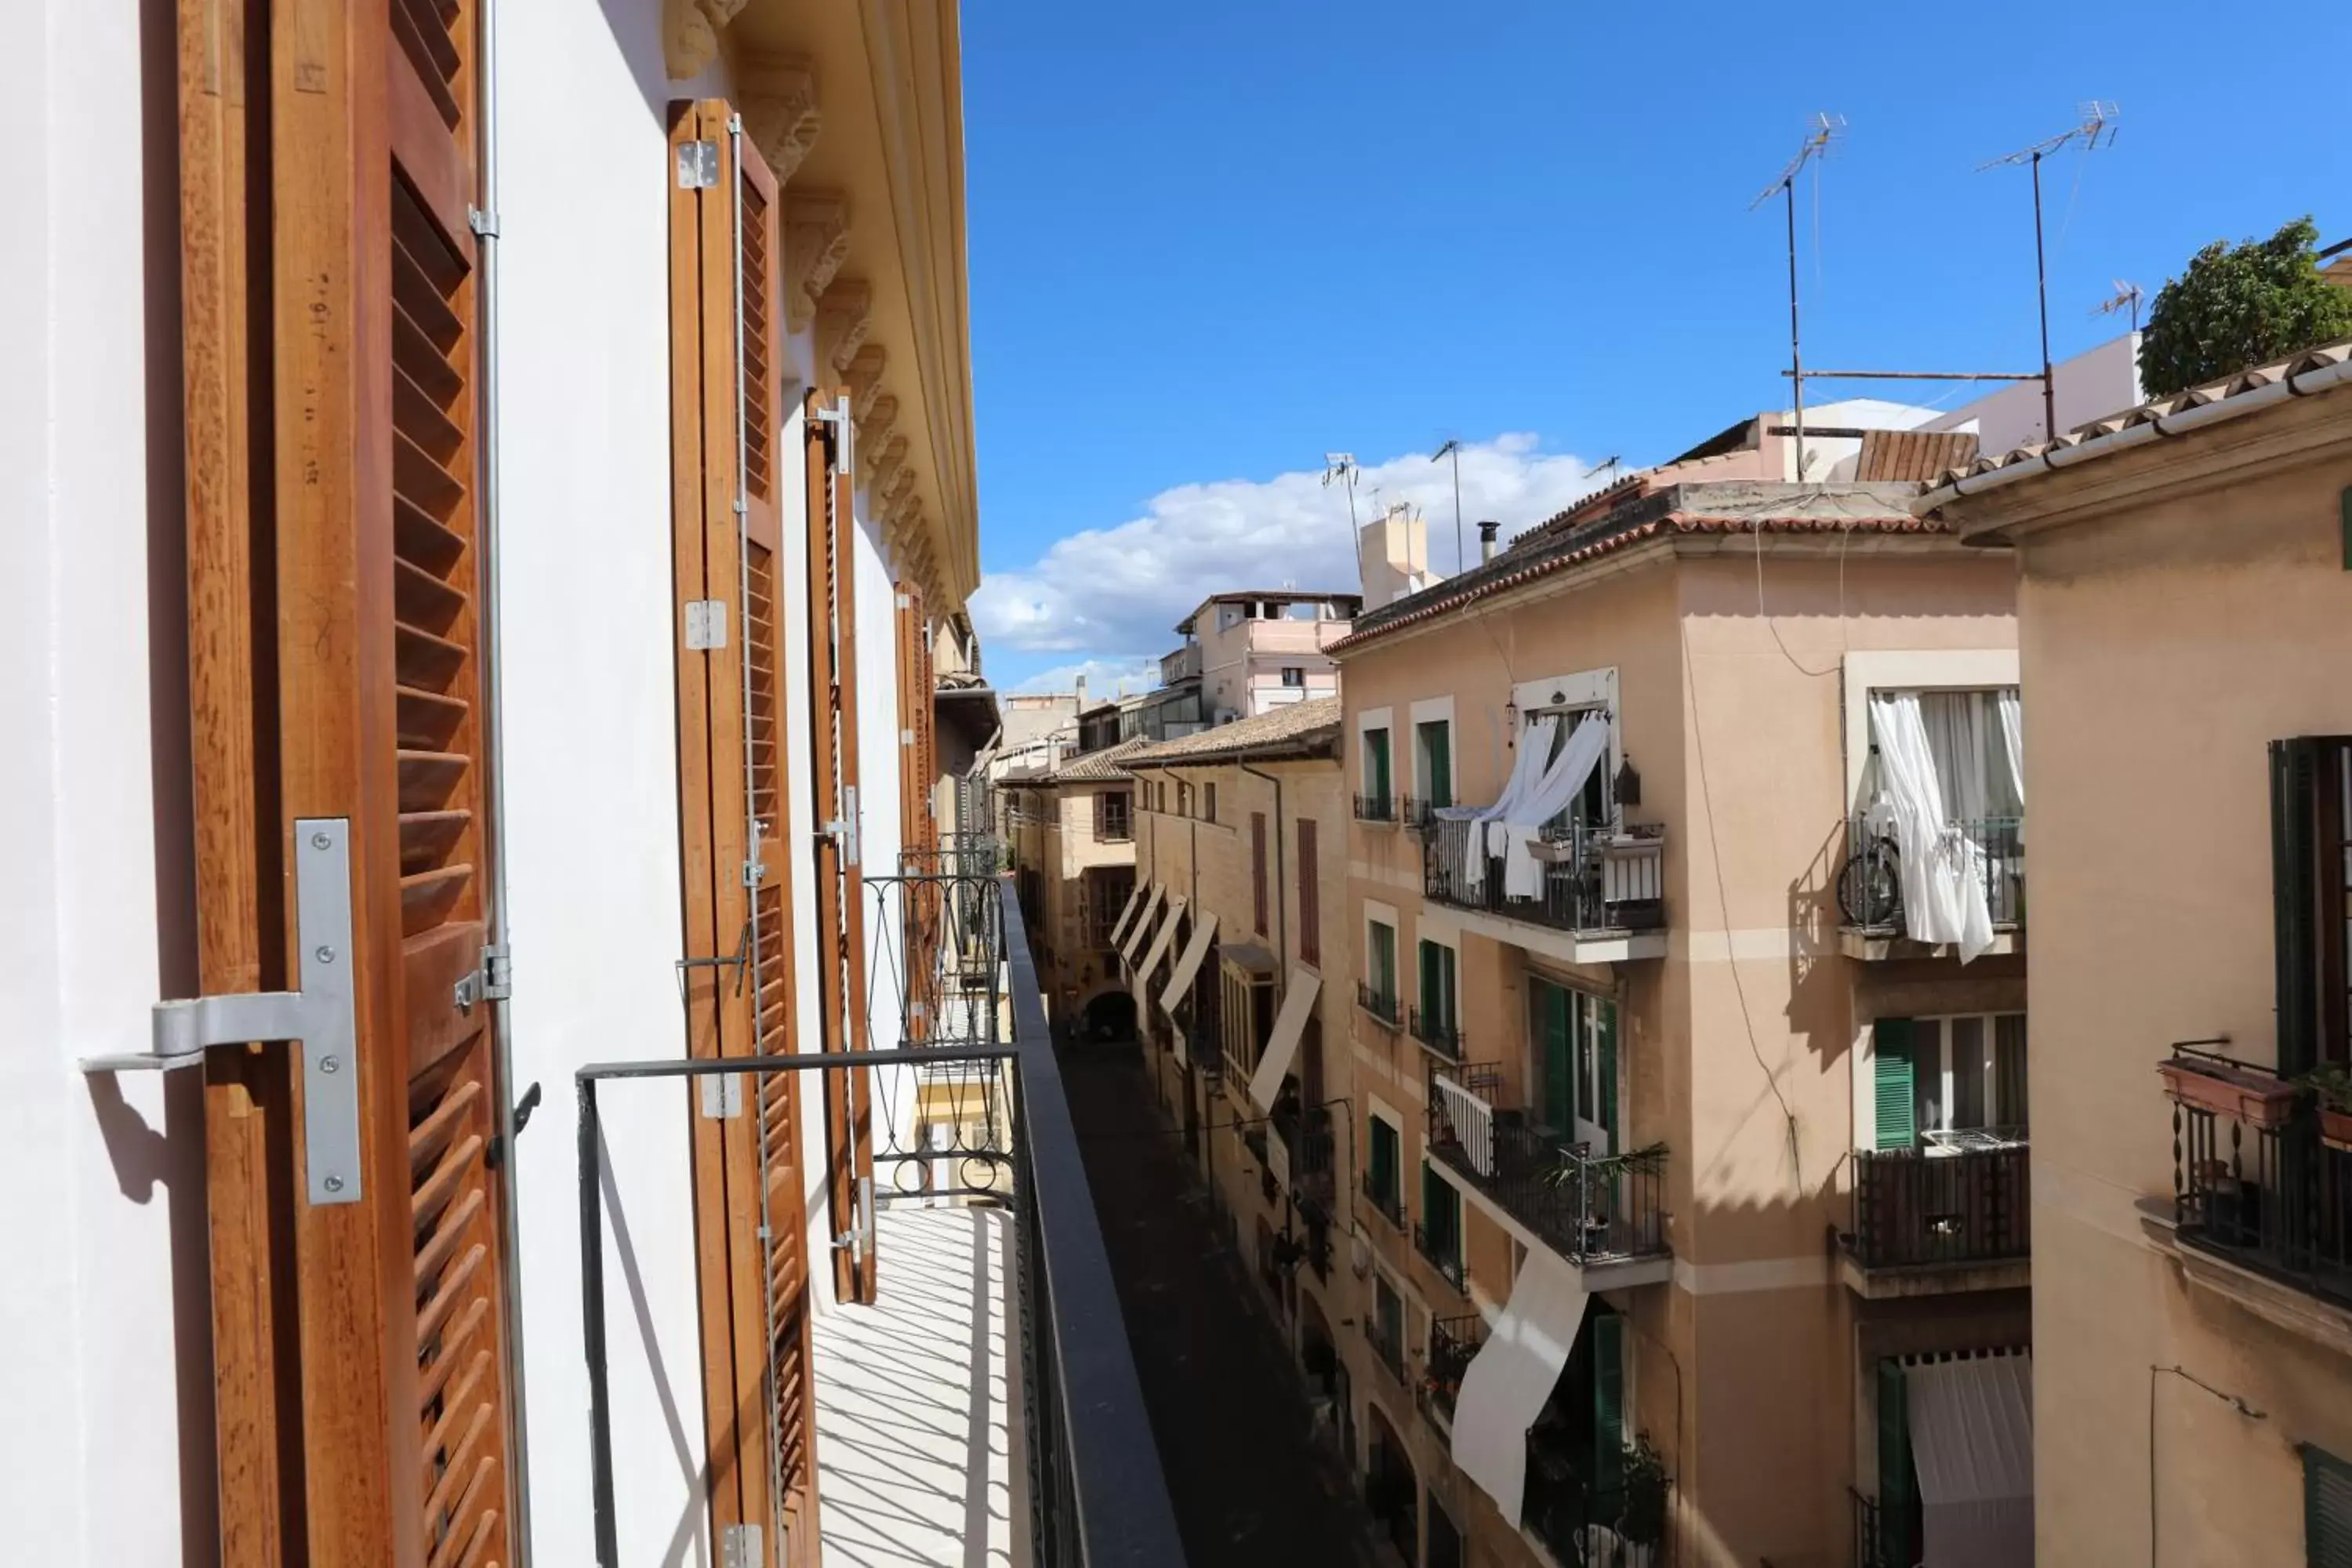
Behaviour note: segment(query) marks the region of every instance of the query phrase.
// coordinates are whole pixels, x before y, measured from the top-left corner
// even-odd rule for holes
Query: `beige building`
[[[1336,695],[1337,668],[1327,649],[1348,632],[1362,600],[1356,595],[1255,590],[1213,595],[1175,627],[1185,643],[1161,658],[1161,691],[1153,695],[1170,714],[1156,738],[1181,732],[1170,728],[1182,717],[1171,704],[1189,689],[1199,692],[1193,720],[1211,727],[1265,713],[1286,704]]]
[[[997,784],[1003,829],[1050,1016],[1057,1031],[1078,1031],[1124,1037],[1134,1030],[1111,942],[1111,930],[1135,886],[1135,785],[1123,763],[1144,745],[1136,740],[1007,773]]]
[[[1340,644],[1352,824],[1340,930],[1358,978],[1344,1032],[1362,1175],[1354,1226],[1370,1256],[1370,1319],[1393,1348],[1359,1388],[1379,1502],[1408,1562],[1644,1565],[1911,1563],[1937,1508],[1964,1502],[2015,1542],[2031,1521],[2022,838],[2003,721],[2018,708],[2012,570],[1908,514],[1919,475],[1973,453],[1970,437],[1869,431],[1846,483],[1782,483],[1783,440],[1770,416],[1738,425],[1686,460],[1613,485],[1456,577],[1366,614]]]
[[[1958,468],[1921,503],[1924,516],[2014,554],[2028,707],[2026,784],[2033,794],[2035,1242],[2037,1550],[2044,1564],[2352,1563],[2352,1085],[2347,1085],[2347,903],[2352,860],[2352,345],[2339,344],[2084,426],[2061,441]]]

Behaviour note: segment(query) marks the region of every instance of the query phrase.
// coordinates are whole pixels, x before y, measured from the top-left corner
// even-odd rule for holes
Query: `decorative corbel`
[[[906,459],[909,450],[909,444],[905,437],[887,433],[888,426],[876,424],[861,424],[859,440],[874,454],[864,460],[872,483],[887,487],[895,472]],[[885,405],[895,405],[895,399],[887,397],[877,401],[874,415],[878,421]]]
[[[812,149],[821,128],[815,79],[804,58],[779,56],[754,58],[745,64],[740,84],[744,131],[761,153],[778,186],[788,183]]]
[[[847,200],[835,193],[788,192],[785,200],[783,236],[786,282],[785,311],[788,329],[795,333],[807,330],[815,314],[817,299],[824,293],[848,256],[850,214]]]
[[[898,412],[898,404],[895,395],[886,395],[876,399],[866,415],[857,420],[857,439],[871,451],[878,452],[891,444]]]
[[[872,289],[864,279],[842,279],[834,282],[816,301],[816,337],[819,356],[845,376],[863,347],[871,319]]]
[[[666,68],[671,80],[686,80],[699,74],[719,57],[719,34],[742,8],[747,0],[664,0],[663,32]]]
[[[848,361],[840,366],[851,390],[854,416],[862,423],[869,417],[878,403],[887,360],[885,351],[878,344],[866,344],[857,350]]]

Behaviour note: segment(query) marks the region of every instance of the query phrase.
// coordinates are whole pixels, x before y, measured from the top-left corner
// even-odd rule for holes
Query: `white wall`
[[[2137,372],[2138,334],[2130,331],[2053,366],[2057,423],[2062,431],[2133,407],[2143,400]],[[1969,404],[1931,423],[1929,429],[1976,429],[1981,452],[1992,456],[2042,439],[2043,408],[2041,384],[2036,382],[2012,384]]]
[[[866,512],[867,498],[861,492],[855,536],[861,778],[861,868],[869,877],[898,875],[904,837],[901,826],[900,732],[905,721],[898,710],[895,574],[880,545],[878,525]],[[868,967],[868,1045],[875,1049],[898,1049],[906,1037],[901,1002],[903,941],[894,923],[902,903],[896,895],[882,899],[866,895]],[[913,1146],[914,1074],[886,1070],[875,1074],[873,1140],[876,1149]],[[894,1172],[877,1165],[877,1191],[887,1192]]]
[[[531,1534],[539,1563],[588,1563],[593,1546],[578,1222],[575,1068],[594,1061],[683,1056],[683,1016],[674,963],[682,953],[670,486],[667,100],[696,92],[664,81],[657,0],[612,0],[599,8],[517,3],[499,5],[500,458],[508,872],[516,975],[509,1039],[517,1088],[539,1080],[548,1098],[516,1156]],[[633,1565],[709,1561],[701,1475],[704,1441],[687,1086],[674,1082],[607,1083],[599,1096],[606,1153],[605,1310],[621,1562]]]
[[[207,1550],[213,1536],[209,1309],[205,1270],[200,1083],[139,1072],[84,1079],[78,1058],[148,1048],[152,1004],[191,984],[181,531],[176,198],[169,161],[176,156],[170,10],[125,0],[18,0],[0,9],[0,1507],[9,1562],[65,1565],[173,1563]]]

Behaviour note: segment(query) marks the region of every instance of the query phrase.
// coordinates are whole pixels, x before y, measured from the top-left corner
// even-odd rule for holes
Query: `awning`
[[[1145,885],[1138,881],[1131,889],[1129,896],[1110,932],[1110,940],[1113,947],[1118,947],[1129,923],[1146,895],[1147,890]]]
[[[1171,895],[1158,931],[1139,967],[1137,979],[1147,987],[1151,975],[1171,945],[1175,929],[1186,908],[1186,900],[1181,895]]]
[[[2033,1562],[2033,1480],[2031,1353],[2022,1352],[1912,1364],[1905,1370],[1908,1422],[1922,1506],[1924,1568],[2002,1568]]]
[[[1213,912],[1206,915],[1194,929],[1160,997],[1161,1007],[1172,1016],[1176,1006],[1191,985],[1215,935],[1219,918]]]
[[[1268,1042],[1247,1088],[1250,1097],[1261,1110],[1270,1110],[1298,1049],[1304,1028],[1319,990],[1320,981],[1317,973],[1295,966]]]
[[[1589,1299],[1579,1273],[1544,1247],[1527,1250],[1506,1308],[1463,1373],[1452,1423],[1451,1453],[1455,1464],[1496,1502],[1507,1521],[1521,1518],[1528,1432],[1555,1388],[1573,1346]]]
[[[1280,963],[1270,951],[1260,943],[1245,942],[1226,942],[1220,949],[1221,963],[1251,974],[1273,976],[1280,973]]]
[[[1155,883],[1150,889],[1150,896],[1130,929],[1118,945],[1122,958],[1131,962],[1163,896],[1163,889]]]

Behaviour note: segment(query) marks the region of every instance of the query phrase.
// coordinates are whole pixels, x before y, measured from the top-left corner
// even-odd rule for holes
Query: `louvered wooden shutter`
[[[1257,935],[1265,936],[1268,931],[1267,818],[1264,813],[1253,813],[1251,819],[1252,839],[1252,869],[1254,909],[1254,928]]]
[[[1305,963],[1319,964],[1319,880],[1318,826],[1313,819],[1301,817],[1297,824],[1300,921],[1299,956]]]
[[[1916,1142],[1916,1108],[1914,1059],[1916,1031],[1914,1019],[1886,1016],[1874,1021],[1874,1078],[1875,1129],[1874,1146],[1882,1151],[1912,1149]]]
[[[2305,1465],[2306,1559],[2309,1568],[2352,1568],[2352,1465],[2312,1445],[2301,1448]]]
[[[2352,1060],[2352,952],[2347,952],[2347,896],[2352,894],[2352,738],[2331,736],[2273,741],[2270,745],[2271,809],[2273,840],[2277,1062],[2283,1072],[2300,1074],[2322,1064]]]
[[[859,788],[854,476],[842,463],[855,455],[850,433],[821,416],[828,407],[846,411],[845,391],[828,399],[813,391],[807,400],[809,640],[813,774],[815,795],[835,828],[817,837],[817,894],[820,1048],[835,1053],[869,1047],[866,1005],[865,898],[859,857],[850,852],[858,840]],[[835,1289],[844,1300],[874,1301],[877,1276],[859,1193],[872,1193],[871,1089],[866,1072],[826,1073],[828,1203],[834,1235],[864,1237],[865,1246],[835,1249]]]
[[[1890,1357],[1877,1362],[1876,1441],[1878,1470],[1877,1563],[1908,1568],[1916,1559],[1913,1528],[1916,1486],[1907,1415],[1907,1378],[1904,1363]]]
[[[700,1059],[787,1054],[793,1049],[793,942],[785,848],[793,830],[782,759],[782,520],[775,449],[780,437],[779,216],[776,184],[723,101],[674,106],[670,180],[673,470],[679,784],[688,1056]],[[814,1552],[814,1425],[805,1216],[796,1075],[757,1074],[749,1094],[705,1096],[702,1084],[689,1085],[709,1498],[714,1531],[742,1524],[782,1532],[795,1562]]]
[[[1622,1504],[1623,1499],[1612,1496],[1622,1485],[1625,1442],[1624,1390],[1624,1320],[1612,1311],[1596,1312],[1591,1319],[1593,1403],[1594,1488],[1608,1504]]]

